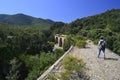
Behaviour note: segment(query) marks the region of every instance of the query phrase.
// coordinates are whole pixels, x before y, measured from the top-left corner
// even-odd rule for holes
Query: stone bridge
[[[66,37],[66,35],[62,35],[56,34],[55,37],[55,42],[58,46],[59,47],[63,47],[64,41]]]

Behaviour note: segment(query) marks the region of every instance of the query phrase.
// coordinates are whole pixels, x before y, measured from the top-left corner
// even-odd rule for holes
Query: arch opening
[[[55,43],[58,43],[58,37],[55,38]]]
[[[60,38],[59,45],[59,47],[62,47],[62,38]]]

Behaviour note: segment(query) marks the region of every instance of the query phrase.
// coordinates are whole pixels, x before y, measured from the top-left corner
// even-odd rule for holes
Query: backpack
[[[104,49],[105,47],[105,41],[103,40],[101,41],[100,42],[100,49]]]

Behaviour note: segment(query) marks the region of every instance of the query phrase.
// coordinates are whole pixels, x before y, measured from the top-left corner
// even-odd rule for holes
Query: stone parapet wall
[[[37,80],[45,80],[47,75],[52,72],[55,68],[55,67],[59,66],[59,64],[68,53],[69,55],[69,53],[73,48],[73,46],[71,46],[68,51],[64,53],[64,55],[59,58],[55,63],[42,74]]]

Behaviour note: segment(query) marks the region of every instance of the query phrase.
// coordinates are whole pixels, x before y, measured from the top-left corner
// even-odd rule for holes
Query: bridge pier
[[[63,47],[65,38],[66,38],[66,35],[62,35],[56,34],[55,37],[55,42],[58,46],[59,47]]]

